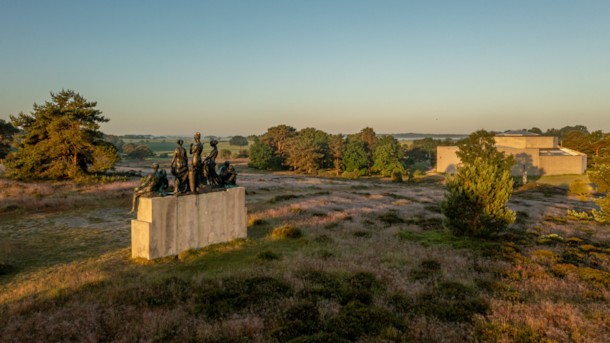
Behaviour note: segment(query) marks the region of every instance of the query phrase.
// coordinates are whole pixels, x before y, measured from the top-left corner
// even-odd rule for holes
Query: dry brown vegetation
[[[593,206],[555,187],[526,187],[518,190],[508,205],[518,212],[518,221],[495,241],[482,241],[454,237],[442,227],[437,201],[442,199],[444,188],[433,175],[429,182],[398,184],[378,179],[346,180],[267,174],[241,174],[240,184],[246,187],[249,216],[248,239],[221,244],[154,261],[131,260],[129,247],[130,231],[127,203],[113,203],[84,210],[49,211],[12,218],[3,214],[0,223],[0,258],[14,267],[0,277],[0,342],[40,341],[213,342],[332,342],[342,341],[381,342],[605,342],[610,332],[610,227],[565,218],[567,209],[587,210]],[[53,192],[49,185],[23,185],[27,191],[17,194],[26,208],[34,188],[47,195]],[[76,205],[89,196],[87,191],[67,195],[64,200]],[[102,186],[101,193],[135,187],[132,183]],[[278,234],[297,227],[302,234]]]

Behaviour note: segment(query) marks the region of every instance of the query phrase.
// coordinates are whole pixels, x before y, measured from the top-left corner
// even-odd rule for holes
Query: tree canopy
[[[151,157],[155,155],[154,154],[150,147],[144,143],[137,143],[139,144],[132,143],[128,143],[123,145],[123,151],[128,159],[142,160],[147,157]]]
[[[23,139],[17,145],[18,151],[9,153],[6,159],[5,165],[9,176],[19,179],[38,178],[58,179],[79,177],[84,173],[103,171],[111,168],[118,162],[120,158],[114,145],[103,140],[103,133],[99,130],[100,123],[109,122],[96,107],[98,102],[89,102],[79,94],[71,90],[63,90],[58,93],[51,92],[51,101],[45,101],[44,105],[33,104],[33,110],[30,114],[20,113],[16,116],[10,115],[12,125],[22,129],[25,133]]]
[[[363,141],[352,138],[347,138],[346,150],[343,157],[343,162],[346,171],[351,172],[355,170],[360,170],[367,167],[368,163],[368,156],[365,143]]]
[[[248,146],[248,139],[242,136],[234,136],[229,140],[229,144],[232,146],[240,146],[238,147],[244,146]]]
[[[373,159],[374,163],[372,169],[373,171],[378,172],[385,176],[390,176],[394,170],[401,173],[401,175],[405,173],[405,169],[402,162],[403,160],[403,156],[400,144],[394,137],[387,135],[386,136],[382,136],[374,147],[373,154]]]
[[[495,146],[494,134],[484,130],[480,130],[473,133],[468,137],[457,142],[458,150],[456,154],[464,165],[470,165],[478,158],[483,158],[490,163],[498,166],[500,171],[509,170],[517,163],[513,155],[507,155],[503,152],[498,151]]]

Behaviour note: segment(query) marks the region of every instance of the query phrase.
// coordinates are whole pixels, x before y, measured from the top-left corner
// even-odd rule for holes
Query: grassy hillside
[[[0,257],[4,266],[0,276],[0,340],[4,342],[33,341],[280,342],[458,342],[605,342],[610,331],[606,321],[610,312],[610,227],[566,218],[567,209],[587,210],[594,206],[590,198],[586,203],[566,194],[566,190],[546,185],[517,189],[508,206],[517,211],[517,222],[496,240],[484,241],[455,237],[443,228],[437,201],[443,198],[442,177],[433,176],[412,184],[394,184],[379,178],[356,180],[313,178],[279,173],[241,174],[239,183],[247,188],[248,239],[219,244],[154,261],[130,258],[129,190],[134,182],[115,184],[123,195],[113,201],[89,186],[64,187],[59,196],[42,186],[23,192],[25,185],[7,181],[1,187],[5,205],[15,193],[20,195],[24,204],[38,201],[80,203],[84,197],[91,199],[87,208],[34,206],[29,213],[5,206],[0,221]],[[292,238],[274,234],[274,229],[287,227],[303,234]]]

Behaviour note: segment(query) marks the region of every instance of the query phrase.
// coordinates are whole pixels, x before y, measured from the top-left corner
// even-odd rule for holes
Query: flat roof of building
[[[498,136],[538,136],[540,135],[535,133],[523,131],[508,131],[495,135]]]

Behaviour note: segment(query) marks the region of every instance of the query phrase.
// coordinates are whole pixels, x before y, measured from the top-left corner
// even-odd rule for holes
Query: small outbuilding
[[[558,138],[551,136],[543,136],[533,133],[521,131],[508,131],[495,136],[495,147],[500,151],[515,156],[517,163],[511,170],[511,175],[520,176],[526,170],[528,175],[550,175],[581,174],[585,172],[587,164],[587,155],[570,149],[558,146]],[[458,146],[438,146],[437,151],[437,172],[453,173],[457,171],[457,166],[462,163],[456,154]]]

